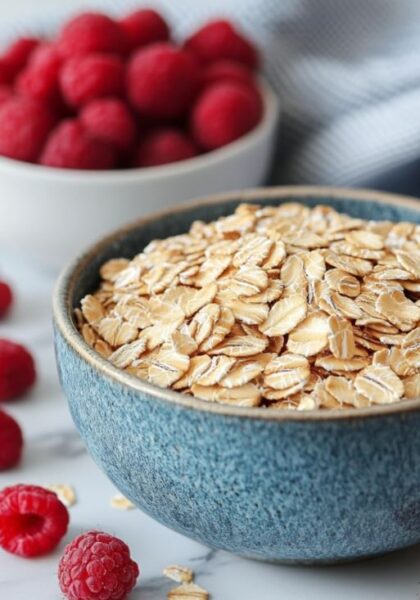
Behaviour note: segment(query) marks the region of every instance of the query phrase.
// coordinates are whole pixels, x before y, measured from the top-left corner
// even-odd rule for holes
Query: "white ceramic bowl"
[[[267,173],[274,144],[279,108],[277,97],[265,83],[262,87],[265,107],[263,119],[255,129],[245,136],[225,147],[199,157],[163,166],[140,169],[112,171],[89,171],[56,169],[15,161],[0,156],[0,245],[27,253],[51,267],[59,267],[81,248],[119,226],[159,209],[173,205],[180,201],[225,191],[258,186],[263,183]]]

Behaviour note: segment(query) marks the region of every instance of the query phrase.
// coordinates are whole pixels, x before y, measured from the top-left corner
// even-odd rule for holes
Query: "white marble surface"
[[[92,528],[99,528],[121,537],[130,545],[133,555],[140,565],[141,575],[137,586],[130,598],[134,600],[164,600],[170,586],[161,574],[163,568],[173,562],[190,566],[196,571],[198,583],[207,588],[215,600],[420,600],[420,546],[385,557],[351,565],[321,568],[276,566],[243,560],[223,552],[212,551],[161,526],[138,510],[123,512],[110,508],[109,501],[115,490],[89,457],[71,421],[64,398],[60,390],[55,366],[51,330],[50,297],[55,276],[25,259],[10,255],[0,247],[0,274],[11,282],[17,293],[16,307],[10,317],[0,323],[0,337],[7,337],[27,344],[35,354],[39,373],[38,384],[29,396],[6,407],[21,423],[25,433],[26,449],[22,465],[17,469],[0,475],[0,488],[18,482],[48,484],[57,482],[73,484],[79,500],[70,510],[71,525],[65,540],[53,554],[41,559],[25,560],[0,552],[0,600],[58,600],[60,596],[56,576],[57,564],[65,543],[83,531]]]

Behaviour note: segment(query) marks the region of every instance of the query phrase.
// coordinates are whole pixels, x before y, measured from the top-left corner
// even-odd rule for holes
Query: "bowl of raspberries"
[[[201,24],[184,39],[176,38],[164,16],[152,9],[139,8],[128,14],[115,16],[97,12],[84,12],[63,20],[49,35],[21,37],[14,40],[0,52],[0,179],[2,183],[0,237],[3,243],[27,251],[57,267],[80,247],[119,225],[182,200],[261,184],[266,176],[274,143],[279,110],[277,98],[260,75],[261,56],[253,41],[233,22],[219,17]]]

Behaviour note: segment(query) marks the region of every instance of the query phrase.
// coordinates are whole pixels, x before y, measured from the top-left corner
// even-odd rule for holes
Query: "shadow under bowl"
[[[420,399],[366,409],[295,412],[239,408],[201,401],[172,391],[160,389],[124,373],[90,349],[76,330],[71,313],[83,296],[98,287],[100,264],[113,257],[133,257],[151,240],[185,232],[195,219],[210,220],[231,213],[238,203],[246,201],[267,205],[293,201],[309,205],[326,204],[360,218],[420,222],[420,201],[376,192],[308,187],[257,190],[226,195],[194,203],[139,222],[104,239],[72,263],[61,276],[54,293],[54,317],[57,358],[61,381],[76,425],[95,461],[130,500],[162,524],[205,544],[248,557],[270,561],[305,563],[333,563],[381,554],[420,542]]]

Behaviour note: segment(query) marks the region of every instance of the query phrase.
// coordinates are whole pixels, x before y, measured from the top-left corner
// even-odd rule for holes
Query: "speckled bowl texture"
[[[73,419],[95,461],[116,485],[137,506],[163,524],[209,546],[261,560],[302,563],[332,563],[376,555],[420,543],[420,399],[366,409],[294,412],[239,408],[210,403],[152,386],[120,371],[90,349],[77,332],[71,313],[83,296],[97,287],[99,265],[113,257],[134,257],[150,240],[185,232],[195,219],[211,220],[230,213],[239,202],[248,201],[268,205],[297,200],[311,206],[323,203],[357,217],[420,222],[420,201],[375,192],[308,187],[259,190],[226,195],[178,208],[135,224],[98,243],[69,266],[61,276],[54,295],[54,314],[57,358],[62,386],[68,400]]]

